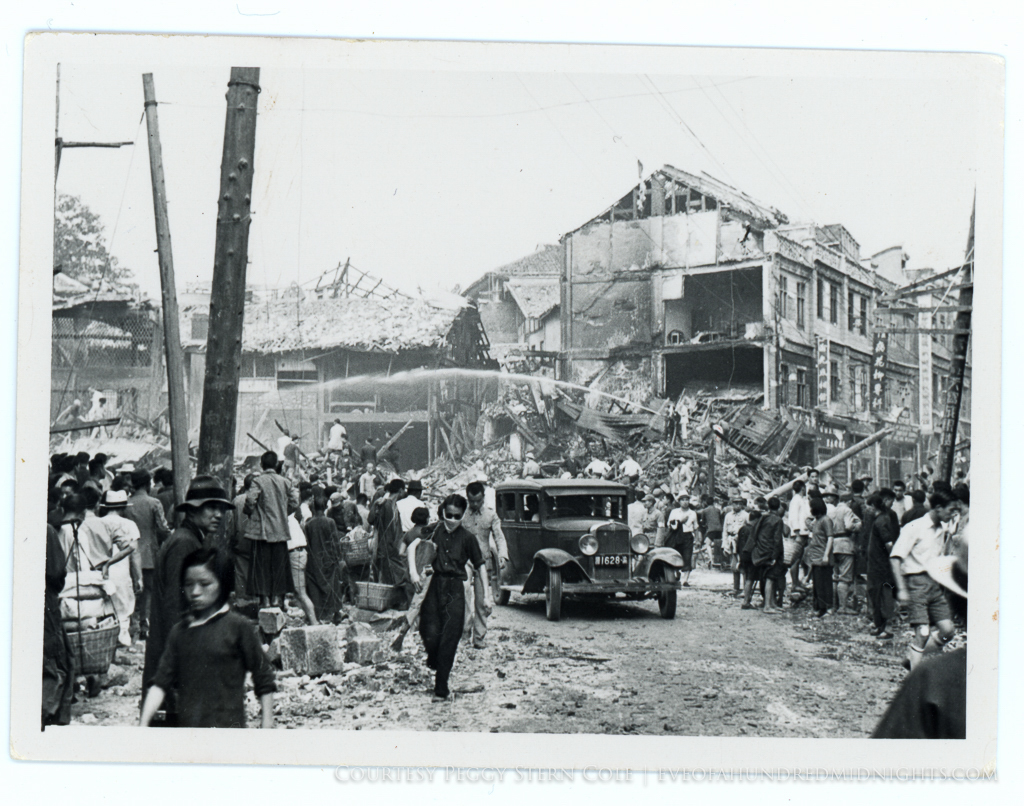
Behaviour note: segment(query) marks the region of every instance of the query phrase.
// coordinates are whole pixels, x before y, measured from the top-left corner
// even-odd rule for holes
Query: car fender
[[[634,577],[644,577],[650,579],[652,570],[659,564],[663,564],[675,569],[682,569],[685,564],[681,555],[677,550],[667,547],[656,547],[643,556],[633,573]]]
[[[545,589],[547,578],[547,569],[556,567],[562,571],[563,581],[567,583],[580,582],[591,582],[588,574],[574,557],[563,550],[554,548],[547,548],[539,550],[534,556],[533,563],[530,573],[523,586],[522,593],[541,593]]]

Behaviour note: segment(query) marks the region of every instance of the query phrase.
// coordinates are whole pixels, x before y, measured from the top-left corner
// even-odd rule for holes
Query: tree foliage
[[[117,258],[108,253],[104,228],[99,216],[91,211],[78,197],[60,193],[57,200],[54,224],[54,266],[69,276],[83,283],[90,284],[101,279],[108,283],[132,286],[133,273],[129,268],[119,265]]]

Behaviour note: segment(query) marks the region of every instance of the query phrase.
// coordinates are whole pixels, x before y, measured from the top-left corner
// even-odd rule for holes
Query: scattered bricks
[[[382,641],[376,634],[364,635],[349,636],[344,661],[357,663],[364,665],[373,663],[375,654],[381,650]]]
[[[273,607],[271,608],[264,608],[259,611],[259,626],[261,631],[268,637],[275,636],[282,632],[286,625],[286,615],[282,612],[280,608]]]
[[[341,671],[343,664],[342,652],[338,644],[336,628],[332,625],[319,625],[285,629],[280,636],[280,650],[282,666],[303,675],[316,676],[327,673]]]

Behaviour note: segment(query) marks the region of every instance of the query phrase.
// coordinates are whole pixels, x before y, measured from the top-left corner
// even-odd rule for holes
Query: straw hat
[[[122,490],[109,490],[104,493],[100,504],[107,509],[116,509],[125,508],[128,503],[128,496],[126,491]]]

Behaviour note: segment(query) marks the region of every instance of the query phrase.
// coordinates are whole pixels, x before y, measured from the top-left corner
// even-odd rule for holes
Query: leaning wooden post
[[[221,173],[204,388],[201,415],[198,460],[199,472],[216,475],[229,489],[233,468],[246,281],[247,256],[259,85],[259,68],[232,67],[227,96],[227,107]]]
[[[179,329],[179,318],[167,207],[166,193],[154,85],[151,73],[143,74],[143,80],[156,230],[158,259],[161,282],[163,323],[168,382],[168,405],[175,498],[178,503],[182,502],[190,479],[186,405],[184,385],[184,361]]]
[[[815,466],[814,470],[823,472],[845,461],[865,449],[874,445],[893,433],[893,428],[886,428],[868,437],[851,447]],[[802,473],[799,477],[771,491],[768,496],[781,496],[791,491],[794,483],[797,479],[806,481],[808,475]]]

